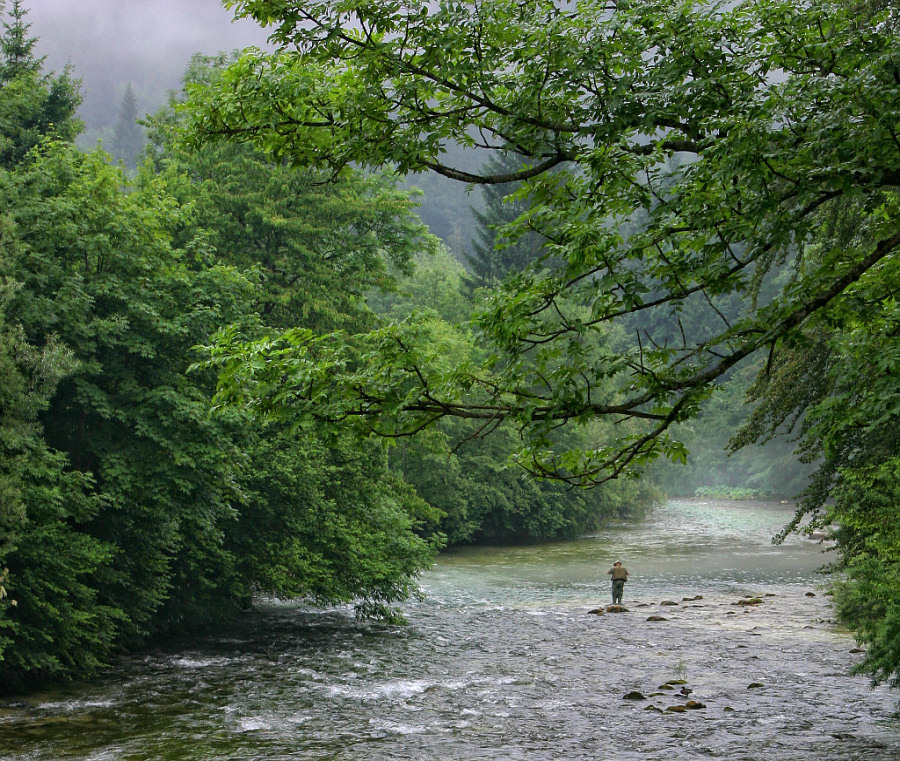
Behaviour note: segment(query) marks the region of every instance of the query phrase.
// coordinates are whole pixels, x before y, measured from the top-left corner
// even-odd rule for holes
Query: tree
[[[131,181],[99,151],[86,155],[49,132],[0,172],[0,536],[0,686],[8,690],[29,680],[83,676],[98,668],[112,652],[166,633],[210,626],[251,605],[258,593],[299,596],[318,603],[355,602],[361,613],[391,616],[390,605],[411,593],[417,572],[428,566],[441,537],[422,529],[436,514],[390,468],[381,444],[317,435],[287,425],[262,428],[240,411],[211,419],[207,411],[215,380],[209,372],[187,372],[195,345],[209,341],[214,328],[231,323],[257,336],[299,319],[312,326],[372,325],[363,295],[407,269],[412,250],[432,243],[412,214],[410,201],[390,183],[362,176],[336,190],[293,172],[245,146],[221,146],[192,154],[180,153],[160,136],[157,166],[144,165]],[[11,124],[21,102],[0,89],[0,124]]]
[[[8,13],[9,21],[3,21],[4,34],[0,39],[0,160],[0,166],[9,168],[20,162],[28,152],[45,137],[52,136],[65,140],[73,140],[82,127],[75,117],[76,110],[81,101],[77,81],[72,79],[68,70],[58,77],[41,74],[42,60],[34,57],[35,38],[28,37],[29,26],[24,20],[27,13],[19,0],[15,0]]]
[[[71,354],[52,337],[39,349],[27,342],[20,327],[6,323],[6,305],[21,285],[5,279],[0,286],[0,497],[0,672],[5,690],[20,689],[28,676],[66,676],[93,670],[112,649],[119,620],[118,612],[98,599],[93,576],[107,567],[113,549],[91,536],[87,526],[99,511],[99,501],[92,495],[90,477],[68,469],[65,455],[46,446],[37,415],[45,410],[59,380],[77,369]],[[7,252],[17,244],[6,228],[0,237]]]
[[[27,11],[23,6],[20,0],[14,0],[8,14],[9,20],[2,23],[4,33],[0,41],[0,53],[3,57],[2,69],[0,67],[0,79],[6,82],[22,74],[37,73],[41,71],[43,59],[36,59],[34,55],[34,48],[38,39],[27,36],[30,25],[25,22]],[[0,5],[0,11],[4,7]]]
[[[391,291],[397,277],[409,272],[414,255],[434,250],[436,241],[414,215],[414,203],[396,182],[384,176],[349,172],[340,184],[331,184],[318,172],[297,170],[249,146],[237,146],[221,141],[188,150],[177,140],[182,124],[174,102],[148,120],[151,145],[159,169],[181,170],[192,184],[171,187],[194,206],[196,224],[210,232],[210,241],[223,259],[246,270],[257,269],[264,301],[256,305],[267,328],[276,329],[301,326],[324,332],[341,327],[361,330],[372,326],[372,315],[365,305],[365,295],[378,290]],[[186,87],[208,86],[218,80],[229,57],[196,56],[185,74]]]
[[[272,25],[281,49],[272,54],[250,51],[228,69],[215,89],[193,91],[192,128],[199,140],[214,134],[252,143],[290,161],[341,173],[351,164],[395,166],[399,172],[435,171],[463,182],[490,184],[520,181],[530,209],[502,232],[511,239],[534,229],[544,236],[553,266],[536,267],[507,281],[476,319],[477,342],[493,350],[484,364],[448,368],[416,340],[427,335],[415,321],[363,336],[322,338],[296,332],[249,346],[231,332],[211,351],[210,362],[222,368],[220,400],[284,417],[311,414],[321,420],[356,421],[387,436],[407,435],[445,416],[515,421],[525,441],[520,461],[534,471],[581,483],[604,481],[663,454],[680,460],[685,449],[668,434],[673,424],[691,418],[716,384],[743,361],[763,351],[774,356],[814,316],[840,304],[848,288],[875,278],[900,244],[896,189],[900,179],[896,130],[900,93],[896,85],[899,38],[891,31],[892,8],[878,12],[854,3],[753,0],[727,7],[665,2],[584,2],[573,8],[550,2],[405,3],[397,6],[367,1],[339,7],[323,1],[234,0],[237,13]],[[651,334],[599,350],[586,339],[600,327],[633,314],[660,314],[673,323],[688,304],[719,320],[714,330],[670,340]],[[644,426],[593,449],[556,450],[549,435],[556,425],[598,418],[639,420]],[[820,213],[849,198],[860,205],[859,234],[852,244],[808,256]],[[519,153],[527,168],[504,175],[475,175],[441,163],[444,144]],[[739,317],[720,315],[714,299],[729,294],[745,296]],[[777,265],[789,263],[790,277],[765,299]]]
[[[540,256],[545,241],[535,232],[524,233],[513,242],[504,239],[498,232],[504,225],[514,221],[528,210],[528,200],[516,194],[517,186],[513,184],[486,184],[481,187],[484,201],[484,210],[472,210],[478,225],[470,245],[471,250],[464,255],[465,262],[468,266],[470,283],[475,287],[494,287],[511,271],[523,270]],[[520,156],[512,158],[501,154],[490,159],[482,173],[490,175],[513,174],[523,168]]]
[[[480,436],[480,422],[447,418],[416,438],[400,440],[391,450],[391,462],[422,498],[442,512],[436,527],[447,536],[448,544],[480,542],[502,543],[546,540],[577,536],[598,528],[610,519],[638,515],[659,497],[649,482],[623,478],[589,490],[572,488],[549,480],[531,478],[510,460],[520,444],[511,425],[501,426],[488,437]],[[466,273],[446,250],[418,258],[414,273],[400,282],[397,291],[369,301],[379,313],[395,320],[414,313],[434,314],[442,320],[434,323],[430,343],[452,366],[477,361],[479,348],[473,345],[465,332],[453,329],[449,323],[461,322],[474,305],[465,282]],[[578,431],[559,431],[556,437],[569,436],[568,447],[576,436],[583,447],[610,435],[599,422]]]
[[[115,128],[111,147],[114,154],[120,159],[128,169],[134,169],[145,141],[142,128],[138,123],[138,113],[136,99],[130,83],[128,83],[121,103],[117,122]]]
[[[900,384],[896,383],[900,365],[900,311],[897,300],[900,277],[896,259],[888,258],[877,264],[876,275],[851,285],[836,305],[810,322],[774,360],[770,372],[760,377],[752,391],[758,405],[732,444],[735,449],[751,441],[765,440],[784,430],[793,431],[805,460],[817,466],[790,529],[825,529],[836,539],[838,580],[835,586],[835,602],[839,614],[868,648],[858,670],[871,674],[875,681],[888,681],[900,687],[900,651],[897,634],[900,623],[900,539],[897,528],[900,524],[900,460]],[[851,245],[866,229],[859,224],[866,208],[846,201],[821,214],[817,245],[810,247],[810,257],[822,256],[831,249]]]
[[[174,101],[149,119],[150,156],[169,190],[191,214],[190,222],[176,238],[186,245],[200,230],[215,259],[244,271],[257,287],[245,306],[253,315],[244,328],[262,335],[298,325],[315,332],[338,328],[367,329],[376,321],[366,302],[367,295],[392,290],[398,277],[411,270],[413,255],[433,251],[436,243],[414,215],[414,204],[397,184],[381,176],[349,175],[338,185],[323,183],[320,174],[292,169],[251,147],[219,142],[188,151],[178,141],[179,118]],[[364,614],[392,615],[391,605],[409,594],[419,571],[428,565],[440,540],[433,530],[434,511],[391,471],[381,444],[353,441],[345,435],[324,436],[314,429],[284,425],[260,426],[244,418],[236,441],[247,461],[238,479],[244,498],[236,518],[223,535],[223,548],[234,557],[245,600],[258,593],[321,603],[354,602]],[[186,83],[215,82],[227,58],[196,56],[185,74]]]
[[[7,303],[7,320],[20,326],[27,342],[42,347],[54,336],[78,363],[77,369],[61,380],[40,416],[44,440],[52,450],[65,453],[67,468],[91,482],[91,494],[100,507],[83,529],[112,552],[108,563],[95,579],[98,604],[118,610],[117,643],[167,628],[165,606],[174,588],[195,593],[196,612],[226,608],[217,592],[228,586],[230,569],[219,539],[226,524],[235,519],[237,455],[226,421],[207,420],[203,379],[185,377],[191,345],[205,339],[218,324],[241,317],[241,303],[253,289],[239,273],[221,266],[195,271],[188,253],[172,247],[167,229],[180,215],[161,183],[149,181],[123,193],[124,177],[101,153],[82,154],[72,145],[53,142],[43,145],[0,186],[5,226],[14,233],[15,244],[0,261],[0,272],[21,285]]]

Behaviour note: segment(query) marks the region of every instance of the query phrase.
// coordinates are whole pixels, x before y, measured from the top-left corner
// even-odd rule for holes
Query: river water
[[[686,500],[662,505],[637,526],[618,526],[576,541],[532,547],[463,549],[444,554],[421,580],[425,598],[405,605],[408,624],[400,626],[355,621],[351,609],[315,611],[295,605],[271,603],[234,630],[186,647],[124,659],[102,677],[0,705],[0,758],[17,761],[307,760],[376,761],[380,759],[630,761],[725,759],[736,761],[883,761],[900,757],[900,723],[892,717],[899,696],[848,672],[860,656],[850,635],[836,625],[817,570],[828,558],[820,544],[796,536],[776,547],[769,540],[791,516],[790,505]],[[632,573],[623,600],[629,612],[592,615],[589,611],[610,601],[607,567],[620,558]],[[682,712],[660,712],[690,700],[706,706]],[[738,605],[749,595],[763,600],[758,605]],[[622,699],[635,690],[644,700]]]

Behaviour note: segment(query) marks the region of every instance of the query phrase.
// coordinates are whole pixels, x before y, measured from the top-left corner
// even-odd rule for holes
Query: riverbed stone
[[[652,622],[658,622],[667,621],[670,620],[662,616],[656,615],[651,615],[645,620]]]
[[[688,709],[683,705],[673,705],[666,708],[665,712],[670,713],[685,713]]]
[[[757,682],[752,682],[748,685],[747,689],[750,689],[761,688],[765,686],[761,683]]]
[[[602,615],[605,613],[605,609],[601,608],[596,608],[589,611],[588,610],[588,614],[598,615]]]
[[[644,710],[647,711],[653,711],[659,713],[663,713],[663,709],[651,704],[651,705],[646,706]]]
[[[610,605],[606,607],[606,613],[624,613],[629,611],[626,607],[619,605]]]
[[[749,606],[762,604],[763,601],[762,598],[756,597],[751,597],[742,599],[732,604],[742,606]]]
[[[669,600],[664,600],[659,604],[662,606],[676,606],[679,604],[675,601]]]
[[[690,700],[685,703],[685,708],[689,710],[697,710],[706,708],[705,704],[699,701]]]
[[[815,593],[811,592],[806,592],[805,595],[807,597],[814,597],[816,596]]]
[[[674,690],[674,687],[670,684],[666,683],[666,684],[661,685],[656,689],[663,690]]]
[[[704,596],[700,595],[697,595],[693,597],[686,597],[682,598],[682,601],[695,601],[702,600]]]
[[[641,692],[637,691],[631,691],[623,696],[623,700],[628,700],[641,701],[647,699]]]

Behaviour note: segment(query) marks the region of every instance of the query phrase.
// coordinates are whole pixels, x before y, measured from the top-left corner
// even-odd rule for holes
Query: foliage
[[[268,159],[261,151],[222,142],[187,151],[178,141],[179,119],[174,102],[148,120],[152,161],[182,205],[191,207],[191,223],[184,233],[200,229],[219,259],[246,272],[257,283],[253,299],[246,304],[255,317],[242,325],[246,331],[262,334],[301,324],[314,333],[339,327],[365,328],[375,322],[365,296],[394,289],[397,277],[409,272],[413,255],[434,250],[435,242],[414,215],[409,195],[384,177],[354,174],[337,185],[322,182],[317,173],[300,171]],[[441,537],[422,529],[422,521],[433,512],[389,470],[380,447],[358,442],[354,446],[345,436],[323,437],[315,429],[291,430],[290,426],[261,427],[245,419],[239,445],[247,460],[239,480],[246,498],[237,519],[225,536],[224,545],[234,557],[245,600],[256,594],[303,598],[321,604],[356,600],[359,611],[386,616],[390,605],[410,594],[417,572],[428,564]],[[196,56],[186,74],[186,83],[214,82],[227,58]]]
[[[300,598],[319,604],[355,602],[359,613],[389,615],[391,605],[406,598],[415,588],[412,580],[430,563],[441,537],[431,532],[430,540],[424,540],[415,532],[426,522],[433,522],[437,514],[388,470],[385,454],[378,446],[343,439],[326,444],[312,437],[283,430],[277,433],[268,430],[248,450],[252,460],[245,482],[249,496],[228,542],[236,556],[241,578],[251,582],[251,592],[282,598]]]
[[[19,0],[15,0],[8,13],[9,20],[3,22],[4,33],[0,40],[0,161],[0,167],[10,168],[22,161],[25,155],[45,137],[52,136],[65,140],[73,139],[80,129],[80,124],[75,117],[75,112],[81,100],[77,85],[67,70],[58,77],[41,74],[41,60],[33,57],[33,49],[37,39],[27,37],[29,25],[24,20],[27,13]]]
[[[894,602],[900,594],[897,571],[900,560],[900,547],[896,533],[900,487],[897,462],[900,424],[900,341],[900,308],[897,303],[900,270],[894,258],[884,258],[869,276],[847,288],[840,302],[824,312],[773,362],[769,373],[760,377],[752,393],[760,402],[733,443],[735,447],[752,440],[763,440],[780,429],[795,430],[804,458],[817,466],[791,527],[832,530],[839,552],[837,567],[844,580],[836,584],[835,599],[839,614],[869,648],[861,667],[877,681],[900,683],[900,651],[896,641],[897,611]],[[861,204],[846,202],[830,211],[819,212],[819,238],[808,250],[809,258],[824,256],[830,249],[848,247],[870,234],[862,223],[867,210]],[[878,213],[896,217],[896,199],[892,199]]]
[[[413,591],[415,576],[432,558],[441,535],[419,536],[435,513],[389,470],[381,448],[313,437],[298,431],[262,431],[241,415],[208,416],[211,377],[201,371],[186,375],[192,348],[225,323],[258,333],[287,319],[329,326],[366,324],[364,293],[392,282],[389,266],[402,273],[418,241],[431,245],[411,213],[411,203],[388,183],[362,177],[338,189],[316,184],[245,149],[225,146],[188,157],[158,135],[157,168],[147,165],[130,184],[104,153],[81,154],[69,143],[45,140],[0,181],[1,276],[12,285],[4,295],[0,361],[4,362],[2,505],[4,589],[0,618],[3,683],[90,673],[117,647],[133,645],[151,636],[219,622],[263,593],[305,597],[316,604],[355,601],[362,613],[390,616],[390,606]]]
[[[15,231],[18,251],[2,263],[6,274],[22,284],[8,303],[7,318],[19,324],[30,342],[41,345],[54,335],[76,358],[79,368],[61,382],[42,416],[46,443],[68,455],[70,468],[93,479],[95,497],[101,508],[89,525],[90,534],[115,550],[111,564],[97,579],[100,602],[124,613],[125,630],[136,636],[166,626],[160,611],[172,587],[201,587],[222,570],[209,561],[201,571],[181,565],[200,542],[215,550],[222,524],[233,519],[233,451],[224,424],[207,420],[203,386],[184,378],[189,348],[225,319],[233,320],[250,288],[241,276],[219,266],[195,272],[189,252],[172,250],[165,227],[180,213],[157,182],[123,191],[124,177],[99,154],[83,155],[69,145],[49,144],[11,176],[2,198],[10,229]]]
[[[65,456],[46,447],[36,415],[46,406],[59,380],[75,370],[71,355],[52,338],[40,350],[27,343],[20,328],[5,323],[6,305],[19,286],[7,279],[0,288],[0,440],[0,668],[7,689],[21,686],[27,674],[61,675],[90,670],[110,651],[117,623],[117,611],[98,602],[92,574],[107,564],[111,549],[90,536],[84,527],[97,514],[98,502],[90,494],[90,478],[67,470]],[[5,246],[15,245],[5,226],[0,238]]]
[[[424,500],[443,512],[436,524],[450,544],[481,542],[501,543],[535,541],[574,536],[597,528],[610,518],[634,515],[654,502],[658,495],[648,483],[625,479],[590,490],[572,489],[548,480],[531,478],[512,461],[519,444],[511,426],[502,426],[489,437],[481,436],[481,423],[448,418],[415,439],[401,439],[391,451],[391,462]],[[416,259],[415,273],[400,282],[397,292],[369,299],[379,313],[398,319],[411,314],[430,316],[440,336],[440,353],[457,365],[477,361],[478,351],[467,334],[451,328],[449,324],[462,321],[473,306],[463,269],[445,250]],[[581,445],[610,436],[598,423],[583,431]]]
[[[365,296],[374,289],[392,290],[397,275],[409,272],[413,255],[433,250],[436,242],[413,214],[414,205],[407,193],[383,176],[349,173],[339,185],[325,183],[320,173],[298,170],[271,160],[260,151],[219,141],[196,149],[184,147],[178,140],[179,121],[175,100],[147,121],[157,170],[183,174],[184,180],[169,183],[181,202],[192,204],[195,225],[207,230],[209,242],[223,259],[246,270],[257,269],[262,301],[256,305],[265,324],[273,329],[300,325],[322,331],[343,327],[358,329],[371,327],[371,313],[365,306]],[[211,86],[229,58],[196,56],[184,76],[188,87]]]
[[[212,376],[203,372],[187,373],[194,347],[224,323],[260,335],[300,321],[314,329],[374,324],[364,296],[409,270],[412,254],[435,245],[413,216],[411,201],[389,181],[358,175],[337,188],[270,161],[257,151],[223,144],[188,154],[170,139],[176,118],[167,110],[153,124],[154,156],[131,181],[100,152],[81,154],[65,137],[77,128],[75,121],[7,143],[16,159],[0,171],[0,540],[0,673],[4,690],[43,679],[88,675],[114,651],[162,634],[215,624],[250,604],[258,593],[303,598],[320,605],[356,601],[360,613],[393,617],[392,605],[414,591],[416,574],[429,563],[441,541],[434,511],[390,470],[382,446],[284,428],[262,429],[240,413],[209,417]],[[14,125],[24,105],[44,108],[45,83],[37,63],[27,66],[0,90],[0,125]],[[198,62],[197,76],[216,76]]]
[[[853,628],[860,642],[867,646],[866,656],[856,670],[872,675],[874,682],[889,681],[893,687],[900,687],[900,561],[900,532],[898,520],[898,506],[900,502],[900,459],[894,454],[876,465],[844,471],[841,487],[836,488],[836,502],[832,517],[841,522],[837,535],[844,560],[844,578],[835,585],[835,600],[840,618]]]
[[[27,36],[30,25],[25,22],[27,11],[20,0],[14,0],[8,12],[8,20],[1,22],[4,32],[0,42],[0,53],[4,59],[0,68],[0,80],[7,82],[22,74],[40,72],[42,61],[34,56],[34,48],[38,39]],[[0,10],[4,10],[3,4],[0,4]]]
[[[225,72],[216,89],[194,92],[190,116],[198,140],[217,134],[254,144],[288,161],[341,174],[351,164],[395,166],[401,172],[432,170],[468,183],[520,181],[531,206],[503,235],[535,230],[548,239],[549,262],[509,279],[475,320],[475,341],[489,353],[477,366],[447,367],[421,342],[431,335],[417,319],[366,335],[312,338],[293,331],[280,339],[246,345],[237,333],[224,334],[209,360],[222,370],[220,400],[274,414],[342,421],[361,418],[385,436],[407,435],[446,416],[515,423],[525,440],[521,463],[538,472],[579,483],[603,481],[663,455],[680,460],[685,448],[670,437],[670,427],[695,415],[713,387],[743,360],[765,350],[776,355],[812,315],[840,301],[849,286],[873,278],[900,242],[891,202],[900,176],[896,134],[898,39],[889,24],[891,10],[876,13],[853,3],[756,0],[725,6],[670,2],[582,3],[571,10],[550,2],[411,3],[234,1],[237,12],[274,26],[276,53],[248,52]],[[688,305],[707,313],[715,330],[668,339],[670,331],[599,349],[591,336],[599,327],[639,312],[674,322]],[[528,168],[511,176],[480,176],[442,163],[444,145],[453,144],[519,154]],[[850,246],[806,255],[817,232],[817,213],[847,199],[858,201],[860,234]],[[550,432],[558,425],[598,418],[640,421],[610,443],[569,453],[556,448]],[[736,319],[718,311],[715,298],[746,295]]]
[[[497,231],[527,212],[529,204],[527,200],[516,194],[517,184],[489,184],[481,187],[484,204],[484,211],[473,210],[477,225],[471,246],[471,252],[465,254],[465,261],[470,270],[469,279],[474,287],[495,287],[509,272],[523,270],[540,256],[544,241],[536,232],[527,232],[513,241],[505,240]],[[516,174],[525,168],[521,157],[509,157],[501,154],[491,158],[481,173],[491,175]]]

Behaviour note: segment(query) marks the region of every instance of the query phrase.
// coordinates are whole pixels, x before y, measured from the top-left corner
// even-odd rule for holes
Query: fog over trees
[[[99,131],[114,127],[121,101],[128,83],[132,84],[140,114],[154,110],[163,104],[168,89],[179,89],[184,69],[195,53],[213,54],[219,51],[266,44],[267,33],[256,24],[248,21],[235,21],[218,0],[149,0],[143,3],[136,0],[41,0],[26,4],[32,34],[38,38],[37,53],[45,58],[46,69],[60,71],[68,64],[82,81],[83,103],[78,114],[85,123],[87,139],[95,141]]]

